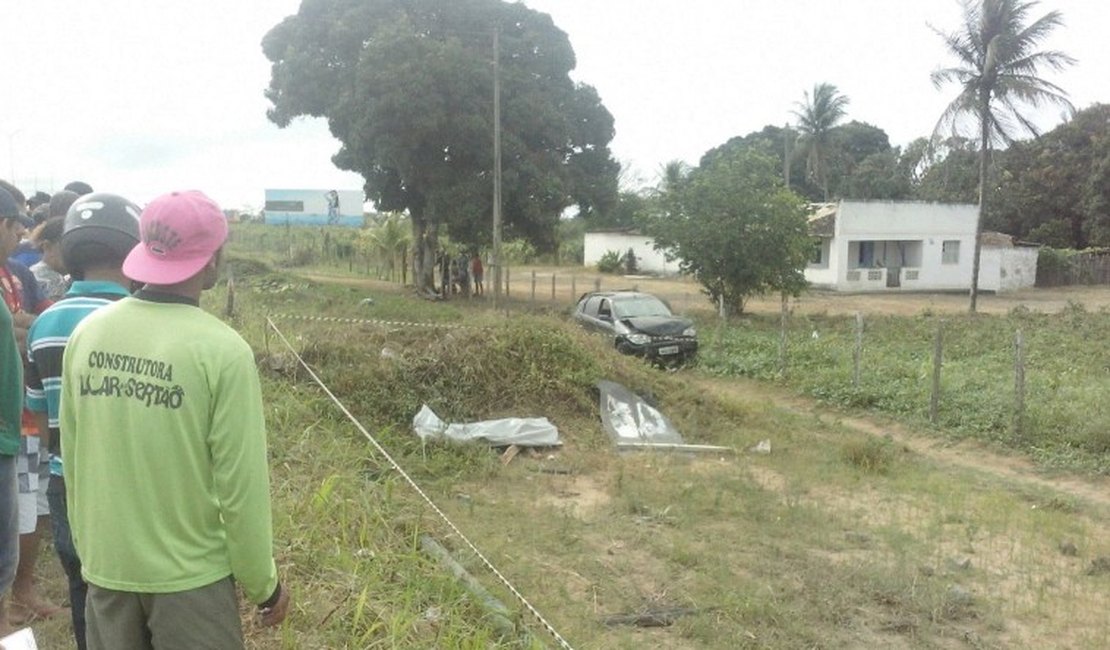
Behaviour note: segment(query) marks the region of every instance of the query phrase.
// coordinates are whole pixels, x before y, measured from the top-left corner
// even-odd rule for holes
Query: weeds
[[[888,440],[847,438],[835,425],[777,407],[758,396],[713,389],[714,384],[694,372],[658,373],[551,318],[494,315],[462,304],[434,304],[366,287],[326,286],[260,269],[244,275],[241,307],[233,321],[256,347],[265,370],[281,351],[273,340],[267,350],[263,317],[275,312],[474,326],[477,330],[311,321],[281,322],[296,347],[441,509],[557,628],[578,647],[633,648],[956,647],[973,638],[987,647],[1031,647],[1105,639],[1103,577],[1083,575],[1092,558],[1110,555],[1103,523],[1046,495],[1023,497],[1006,486],[924,464]],[[514,598],[463,546],[304,375],[277,362],[264,373],[279,561],[296,592],[297,609],[281,631],[250,630],[249,647],[316,647],[513,648],[527,642],[500,636],[469,597],[416,549],[420,533],[433,534],[538,636],[543,634]],[[917,419],[932,323],[925,318],[912,322],[869,323],[869,336],[884,344],[864,354],[867,364],[892,364],[891,381],[867,379],[849,390],[844,343],[852,334],[837,319],[813,320],[822,336],[793,347],[786,381],[815,392],[823,384],[831,402],[850,400]],[[746,449],[761,439],[772,439],[772,454],[714,458],[613,453],[598,423],[593,382],[612,378],[654,399],[689,440]],[[509,415],[547,415],[562,431],[564,448],[520,455],[506,466],[484,448],[422,443],[409,431],[411,417],[422,402],[453,421]],[[951,363],[967,371],[945,379],[947,392],[956,385],[964,412],[945,411],[945,419],[964,418],[968,429],[1004,437],[990,418],[996,395],[963,395],[986,386],[1007,364],[969,324],[968,337],[953,340]],[[742,333],[726,331],[710,364],[716,373],[734,367],[777,382],[777,338],[761,343],[763,325],[752,321]],[[602,613],[636,611],[654,602],[695,610],[666,629],[604,628],[597,623]],[[1065,325],[1088,336],[1100,326],[1081,314]],[[1078,547],[1076,557],[1064,556],[1055,548],[1064,536]],[[971,569],[951,569],[952,557],[972,557]],[[1056,362],[1033,354],[1029,365],[1045,367]],[[542,473],[551,466],[572,468],[569,473]],[[218,291],[205,304],[223,305]]]
[[[897,452],[893,443],[889,438],[868,437],[863,439],[844,443],[841,449],[842,457],[846,462],[862,471],[871,473],[884,474],[888,473],[897,460]]]
[[[1103,314],[1090,313],[1081,304],[1071,303],[1059,314],[1048,315],[1017,308],[1005,317],[869,317],[866,323],[859,384],[853,382],[855,319],[823,316],[794,318],[788,332],[788,369],[785,377],[779,377],[778,318],[753,316],[721,333],[716,345],[705,346],[699,362],[703,370],[723,376],[741,376],[786,383],[829,404],[885,413],[918,426],[935,426],[948,436],[976,438],[1027,453],[1048,465],[1110,474],[1110,402],[1104,399],[1107,365],[1101,347],[1110,337],[1110,323]],[[1014,436],[1014,334],[1020,328],[1025,339],[1025,425],[1023,435]],[[943,362],[937,423],[929,423],[934,341],[938,326],[943,332]]]

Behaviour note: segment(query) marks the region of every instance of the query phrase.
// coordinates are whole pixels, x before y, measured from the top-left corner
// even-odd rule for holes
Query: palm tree
[[[393,214],[375,228],[362,232],[366,247],[376,255],[380,261],[384,261],[391,281],[394,279],[397,257],[402,256],[402,269],[405,265],[404,257],[411,241],[410,231],[399,215]]]
[[[658,182],[656,189],[658,193],[663,194],[677,190],[690,174],[691,169],[689,165],[683,161],[678,159],[673,159],[660,166]]]
[[[934,71],[930,77],[937,89],[950,81],[959,84],[960,92],[943,113],[934,132],[938,132],[947,124],[955,133],[960,117],[972,116],[977,120],[979,143],[979,212],[976,225],[970,296],[970,312],[976,312],[980,258],[980,238],[985,205],[988,163],[992,142],[1011,143],[1015,124],[1036,136],[1037,128],[1019,109],[1022,103],[1036,107],[1047,103],[1060,104],[1074,111],[1062,88],[1036,76],[1043,66],[1058,71],[1075,62],[1073,58],[1059,51],[1037,51],[1035,47],[1063,22],[1059,11],[1053,11],[1030,23],[1027,18],[1038,2],[1017,0],[963,0],[964,25],[960,30],[948,34],[932,28],[944,41],[950,53],[958,59],[959,65]]]
[[[804,92],[805,101],[796,103],[800,110],[792,111],[798,119],[798,130],[802,133],[801,146],[806,150],[807,164],[807,174],[816,179],[822,190],[825,202],[829,199],[826,159],[830,143],[830,131],[845,115],[845,108],[849,103],[849,98],[839,93],[835,84],[821,83],[814,86],[812,97],[808,92]]]

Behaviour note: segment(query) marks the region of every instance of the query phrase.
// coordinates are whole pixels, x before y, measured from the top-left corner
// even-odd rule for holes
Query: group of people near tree
[[[16,186],[0,180],[0,289],[6,306],[0,309],[0,598],[0,637],[18,625],[65,612],[37,593],[34,575],[39,533],[49,524],[58,558],[67,577],[74,638],[79,649],[243,648],[236,584],[258,608],[262,625],[280,624],[289,608],[289,589],[280,582],[274,560],[266,440],[260,384],[250,347],[234,330],[199,307],[200,294],[216,284],[229,227],[221,209],[200,191],[163,194],[142,208],[123,197],[74,182],[53,196],[38,192],[28,200]]]
[[[484,266],[480,256],[477,252],[469,254],[465,252],[453,257],[446,250],[441,250],[437,255],[437,262],[440,273],[440,294],[443,299],[447,299],[454,295],[460,295],[466,297],[484,295]]]

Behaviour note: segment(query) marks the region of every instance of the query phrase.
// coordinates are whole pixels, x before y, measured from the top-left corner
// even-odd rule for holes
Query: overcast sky
[[[0,43],[0,177],[12,179],[26,192],[59,189],[74,178],[142,202],[171,189],[199,188],[227,207],[262,206],[264,188],[360,189],[361,178],[334,168],[329,158],[339,147],[321,120],[301,120],[281,130],[265,118],[269,65],[259,47],[264,33],[299,6],[299,0],[36,0],[4,2],[5,34]],[[928,73],[951,60],[929,25],[948,31],[960,25],[957,0],[527,0],[526,5],[549,14],[569,36],[579,63],[574,78],[594,85],[617,123],[612,152],[643,184],[654,183],[660,165],[676,158],[694,164],[707,149],[770,124],[793,123],[796,104],[815,83],[832,82],[851,100],[847,117],[880,126],[897,146],[929,133],[956,89],[935,90]],[[1070,71],[1048,77],[1067,90],[1078,108],[1110,100],[1106,81],[1110,68],[1110,4],[1102,0],[1042,0],[1035,15],[1058,8],[1066,21],[1045,46],[1065,51],[1080,60]],[[1046,129],[1062,121],[1055,108],[1039,117]]]

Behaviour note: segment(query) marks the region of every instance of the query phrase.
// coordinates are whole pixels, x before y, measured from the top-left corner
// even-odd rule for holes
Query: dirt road
[[[1048,476],[1038,470],[1032,462],[1020,455],[999,453],[976,441],[963,441],[955,443],[922,433],[914,432],[899,424],[879,418],[849,415],[772,385],[742,378],[722,379],[698,376],[695,381],[709,393],[726,396],[730,399],[755,403],[774,403],[780,408],[834,422],[850,429],[876,436],[887,436],[916,453],[941,465],[971,470],[1001,482],[1052,490],[1072,498],[1110,510],[1110,479],[1069,475]]]
[[[652,292],[668,300],[676,311],[712,312],[713,308],[697,283],[687,278],[660,278],[649,276],[602,275],[584,268],[566,267],[526,267],[509,269],[510,295],[517,300],[531,300],[534,293],[537,302],[559,302],[571,305],[580,294],[598,287],[602,289],[637,289]],[[967,292],[961,293],[842,293],[812,290],[790,301],[791,310],[798,314],[850,314],[855,312],[912,315],[928,310],[935,313],[958,313],[967,311],[969,302]],[[993,314],[1004,314],[1019,306],[1038,312],[1055,313],[1074,303],[1083,305],[1089,312],[1110,307],[1110,286],[1096,285],[1035,289],[999,294],[984,293],[979,295],[978,312]],[[779,313],[781,306],[778,296],[752,298],[744,308],[750,313]]]

